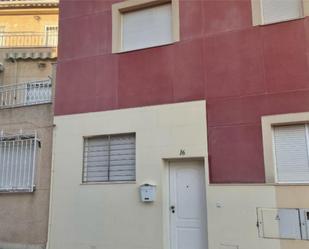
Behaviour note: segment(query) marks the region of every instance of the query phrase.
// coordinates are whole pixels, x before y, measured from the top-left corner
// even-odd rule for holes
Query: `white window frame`
[[[305,112],[301,113],[296,113],[284,114],[264,116],[262,118],[262,129],[263,145],[264,159],[265,179],[266,183],[275,184],[294,184],[296,185],[309,184],[309,182],[301,182],[303,183],[295,182],[286,182],[282,183],[277,180],[277,172],[275,156],[274,152],[273,129],[274,126],[291,125],[304,124],[309,123],[309,112]]]
[[[132,11],[136,11],[154,6],[168,4],[166,3],[171,3],[172,9],[172,42],[168,44],[170,44],[176,42],[180,40],[179,19],[179,0],[125,0],[127,1],[120,2],[112,5],[112,53],[129,52],[127,50],[123,50],[122,45],[122,14],[128,12]],[[158,45],[152,47],[155,47],[164,45],[168,45],[166,44],[160,44]],[[144,47],[142,48],[138,48],[133,50],[145,49]]]
[[[252,14],[252,22],[253,26],[264,25],[268,25],[272,24],[285,22],[294,20],[301,19],[308,15],[309,15],[309,3],[305,0],[300,1],[302,2],[301,16],[297,18],[288,19],[284,20],[276,21],[277,22],[266,23],[264,20],[263,13],[262,0],[251,0]]]
[[[6,172],[5,174],[1,174],[0,177],[0,192],[33,192],[35,189],[35,179],[37,159],[37,151],[40,146],[40,140],[39,140],[36,132],[23,133],[22,131],[19,133],[13,134],[5,134],[2,130],[0,133],[0,142],[1,146],[0,149],[6,148],[10,151],[14,151],[14,146],[15,142],[20,143],[27,149],[28,146],[31,146],[32,160],[29,160],[29,156],[25,155],[17,157],[11,157],[7,154],[0,154],[0,162],[3,168],[0,167],[0,173]],[[30,174],[25,175],[21,176],[21,173],[17,173],[17,169],[18,165],[20,171],[26,167]],[[12,164],[16,165],[13,173],[13,169],[9,169],[8,166]],[[18,183],[22,182],[23,184],[17,186],[16,182],[18,177]],[[4,185],[4,181],[7,184],[3,188],[1,185]],[[23,165],[24,162],[27,165]],[[11,153],[13,154],[13,152],[8,152]],[[15,182],[15,185],[12,183]],[[9,162],[9,164],[5,163]]]

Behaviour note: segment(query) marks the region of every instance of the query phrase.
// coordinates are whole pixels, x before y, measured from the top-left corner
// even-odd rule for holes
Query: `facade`
[[[309,249],[308,234],[309,183],[308,142],[309,102],[308,31],[308,2],[299,0],[283,1],[264,0],[192,1],[154,1],[150,0],[104,1],[63,1],[60,5],[60,41],[56,91],[53,166],[49,238],[48,249],[83,249],[262,249]]]
[[[0,248],[6,249],[45,248],[47,241],[50,182],[52,152],[53,106],[54,72],[53,68],[57,57],[58,2],[49,1],[0,1],[0,8],[0,219],[1,223],[0,230]]]

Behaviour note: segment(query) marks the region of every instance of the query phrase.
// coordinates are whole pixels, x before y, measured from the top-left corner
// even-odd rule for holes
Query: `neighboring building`
[[[30,249],[45,248],[47,240],[49,201],[52,147],[53,117],[53,70],[57,55],[57,49],[58,3],[53,0],[31,1],[0,1],[0,8],[0,225],[0,249]]]
[[[150,0],[106,1],[79,1],[63,0],[61,4],[59,60],[57,74],[53,170],[49,237],[49,249],[241,249],[308,249],[309,214],[305,209],[309,208],[309,153],[309,68],[308,64],[309,36],[308,1],[293,0],[285,1],[263,0],[200,0],[168,1]],[[140,186],[148,196],[139,197]]]

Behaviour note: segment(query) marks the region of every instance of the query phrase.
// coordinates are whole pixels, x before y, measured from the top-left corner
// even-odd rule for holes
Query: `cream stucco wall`
[[[64,248],[69,249],[169,249],[168,161],[173,160],[204,160],[205,168],[207,203],[209,249],[306,249],[308,242],[302,241],[271,239],[260,238],[257,226],[257,208],[300,207],[307,207],[307,203],[297,193],[307,194],[307,187],[279,186],[273,184],[221,185],[209,184],[208,177],[207,150],[206,103],[201,101],[92,113],[61,116],[55,117],[52,189],[48,249]],[[136,132],[136,167],[137,177],[136,182],[91,184],[82,184],[83,137],[106,134],[126,133],[127,132]],[[139,201],[138,186],[145,183],[157,184],[157,200],[151,204],[144,204]],[[180,156],[180,150],[185,150],[186,156]],[[293,198],[284,198],[293,194]]]
[[[207,158],[206,102],[202,101],[93,113],[62,116],[55,117],[52,190],[51,199],[50,227],[48,249],[64,248],[69,249],[169,249],[168,161],[173,160],[195,160]],[[257,208],[306,208],[308,201],[301,197],[309,195],[307,186],[279,186],[275,184],[247,184],[239,185],[235,184],[223,185],[209,184],[207,160],[204,159],[206,184],[208,223],[209,249],[307,249],[309,243],[305,241],[270,239],[260,238],[257,226]],[[124,183],[81,184],[82,172],[83,137],[106,134],[124,133],[136,131],[136,166],[137,178],[136,182]],[[157,185],[157,200],[152,204],[142,204],[139,199],[138,186],[147,182]],[[186,156],[179,156],[180,150],[185,150]]]
[[[286,185],[288,186],[277,186],[276,189],[276,198],[277,204],[279,208],[299,208],[308,209],[309,207],[309,201],[307,197],[309,196],[309,185],[302,185],[304,186],[298,185],[290,186]],[[295,240],[282,240],[281,243],[281,249],[309,249],[309,241],[301,240],[293,241]]]
[[[257,207],[277,208],[275,190],[274,186],[252,185],[230,185],[212,185],[208,186],[207,190],[209,234],[209,249],[280,249],[280,240],[276,239],[267,239],[259,238],[259,235],[257,225]]]
[[[11,61],[5,59],[5,53],[4,49],[0,49],[0,61],[4,66],[4,71],[0,73],[0,86],[16,84],[22,83],[30,81],[37,80],[48,79],[48,77],[52,77],[52,64],[57,61],[53,59],[45,60],[19,60]],[[44,68],[39,66],[44,62]]]
[[[157,249],[168,248],[168,211],[167,165],[168,159],[180,158],[180,150],[185,150],[186,154],[183,158],[203,158],[207,157],[206,117],[204,101],[184,103],[93,113],[55,117],[53,173],[50,222],[49,249],[82,249],[86,248],[95,249]],[[82,173],[83,136],[136,132],[136,169],[137,175],[136,182],[117,184],[95,184],[81,185]],[[139,197],[138,186],[147,182],[157,184],[157,200],[151,204],[144,204],[140,202]]]

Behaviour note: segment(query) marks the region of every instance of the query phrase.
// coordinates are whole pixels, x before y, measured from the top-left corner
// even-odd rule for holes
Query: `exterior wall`
[[[222,185],[210,184],[207,188],[209,239],[209,249],[222,249],[247,248],[258,249],[262,248],[281,249],[309,249],[309,242],[305,240],[271,239],[259,238],[257,224],[257,207],[270,208],[303,208],[307,209],[309,205],[308,199],[303,197],[309,195],[309,189],[307,185],[300,186],[294,185],[289,185],[281,186],[272,184],[264,185],[248,185],[226,184]]]
[[[80,185],[81,177],[82,136],[96,134],[144,130],[140,138],[145,142],[144,136],[155,140],[159,147],[168,141],[155,130],[149,121],[153,117],[150,110],[166,106],[154,107],[153,105],[206,100],[207,115],[201,111],[196,117],[196,122],[208,120],[203,132],[189,129],[178,138],[198,157],[204,154],[194,152],[196,147],[188,142],[192,134],[197,134],[195,142],[204,146],[208,145],[206,165],[206,179],[210,178],[210,183],[207,187],[209,249],[309,249],[308,241],[264,239],[258,237],[256,208],[309,208],[309,203],[305,197],[308,193],[308,185],[301,186],[266,184],[264,164],[261,117],[268,115],[304,112],[309,111],[309,69],[308,65],[309,23],[308,17],[297,20],[270,25],[252,27],[251,0],[197,1],[180,1],[180,41],[171,45],[112,55],[112,31],[111,4],[120,1],[75,1],[65,0],[61,2],[60,25],[60,55],[56,96],[55,164],[49,249],[56,249],[63,245],[68,249],[81,247],[122,249],[139,248],[168,249],[166,205],[164,201],[164,169],[160,149],[154,148],[151,152],[147,149],[139,151],[137,165],[138,178],[135,185]],[[152,207],[146,207],[138,203],[137,186],[152,179],[159,187],[159,199]],[[175,104],[182,108],[183,116],[189,115],[184,108],[185,104]],[[131,217],[123,216],[122,209],[123,205]],[[169,131],[179,132],[170,122]],[[136,115],[136,110],[145,110],[144,115]],[[167,118],[176,116],[171,110]],[[172,152],[165,157],[174,157]],[[144,237],[140,237],[140,231],[144,232]],[[159,171],[157,165],[163,166]],[[191,118],[185,118],[189,123]],[[85,213],[91,214],[86,218]]]
[[[52,69],[52,65],[56,60],[56,58],[39,59],[33,60],[29,59],[25,60],[10,60],[6,59],[7,53],[15,53],[48,52],[57,53],[56,48],[16,48],[13,42],[11,48],[0,48],[0,63],[2,63],[5,71],[0,73],[0,85],[6,85],[20,83],[30,80],[38,80],[45,79],[49,76],[51,76]],[[45,25],[58,25],[58,9],[54,8],[36,9],[37,8],[19,9],[0,9],[0,26],[5,26],[4,32],[38,32],[45,33]],[[46,63],[46,68],[39,68],[39,63]]]
[[[0,130],[7,132],[17,133],[21,130],[25,131],[37,131],[39,139],[41,140],[41,147],[38,151],[37,156],[37,163],[35,171],[36,175],[35,182],[36,188],[33,193],[0,193],[0,249],[42,249],[46,247],[47,239],[50,190],[50,183],[52,151],[53,115],[53,108],[52,104],[44,104],[23,107],[4,109],[0,109]],[[56,49],[52,48],[40,47],[36,48],[30,47],[18,48],[13,46],[6,48],[0,48],[0,62],[4,67],[4,71],[0,73],[0,87],[4,85],[12,85],[29,81],[46,79],[49,77],[55,78],[54,64],[57,57],[37,59],[6,59],[7,53],[45,53],[49,52],[56,53]],[[46,25],[58,25],[58,12],[57,8],[37,9],[0,9],[0,26],[5,26],[5,32],[44,32]],[[45,63],[45,67],[39,67],[39,63]]]
[[[1,222],[0,231],[0,248],[6,249],[45,248],[47,237],[49,201],[50,178],[51,158],[53,121],[52,108],[51,104],[2,110],[0,110],[0,128],[7,132],[18,133],[21,129],[24,131],[32,131],[36,130],[42,145],[38,152],[38,160],[36,170],[36,190],[32,193],[0,193],[0,218]]]
[[[276,187],[276,199],[278,207],[283,208],[302,208],[307,209],[309,206],[309,202],[306,196],[308,196],[309,192],[309,187],[305,185],[301,186],[280,186]],[[282,240],[281,243],[281,249],[291,249],[289,248],[298,249],[308,249],[309,247],[309,242],[307,241]]]
[[[277,208],[275,186],[251,185],[209,185],[207,189],[209,238],[209,249],[240,249],[244,248],[257,249],[265,248],[274,249],[283,249],[280,244],[280,240],[276,239],[265,239],[259,238],[257,224],[257,207]],[[289,247],[294,249],[295,242],[291,242],[293,246]]]
[[[117,111],[100,112],[85,114],[55,117],[54,149],[53,154],[53,175],[50,220],[51,224],[49,236],[49,249],[64,248],[68,249],[97,248],[129,249],[146,248],[152,249],[169,248],[168,237],[167,239],[169,209],[168,198],[168,160],[173,159],[194,159],[202,160],[207,156],[205,106],[205,101],[198,101],[171,105],[167,105],[128,109]],[[122,133],[124,132],[136,132],[136,182],[119,184],[110,183],[94,184],[81,184],[83,163],[83,136]],[[152,204],[144,204],[140,202],[138,186],[145,183],[151,183],[157,185],[157,200]],[[186,156],[178,155],[181,149],[185,150]],[[207,169],[207,160],[205,160],[205,168]],[[208,178],[206,169],[206,180]]]
[[[48,25],[58,25],[58,18],[57,9],[50,10],[50,12],[55,12],[53,13],[45,14],[41,12],[39,11],[41,10],[33,11],[32,13],[28,14],[23,14],[21,9],[21,14],[17,14],[11,15],[13,14],[4,13],[0,11],[0,26],[5,26],[4,32],[45,32],[45,26]],[[34,16],[38,16],[41,18],[39,19]]]
[[[308,18],[265,26],[253,27],[252,22],[251,0],[234,1],[180,1],[180,42],[171,45],[112,55],[112,31],[111,4],[119,1],[77,1],[65,0],[61,3],[60,24],[60,36],[58,81],[56,93],[57,99],[55,110],[56,115],[90,112],[205,99],[207,99],[210,166],[211,183],[265,183],[262,141],[261,116],[276,114],[309,111],[308,33],[309,29]]]
[[[62,246],[69,249],[90,248],[111,248],[115,249],[152,248],[169,249],[168,231],[169,227],[168,182],[168,161],[174,159],[197,159],[205,158],[209,249],[248,248],[252,249],[269,248],[274,249],[309,248],[308,242],[300,241],[259,238],[257,225],[257,207],[276,208],[309,208],[309,202],[301,196],[307,196],[308,186],[245,185],[223,185],[209,184],[209,173],[207,169],[207,151],[206,122],[204,118],[206,114],[204,101],[197,101],[184,103],[81,114],[59,116],[55,118],[52,189],[49,238],[48,249],[56,249]],[[82,184],[83,140],[84,136],[124,133],[125,132],[136,132],[136,166],[137,178],[136,182],[119,184],[110,183],[94,184]],[[148,205],[142,204],[139,200],[138,186],[148,182],[157,185],[157,199],[155,203]],[[183,148],[186,152],[186,157],[180,158],[178,152]],[[143,237],[139,232],[143,230]]]
[[[18,60],[12,61],[5,59],[5,55],[8,50],[4,49],[0,49],[0,61],[4,66],[4,72],[0,72],[0,86],[7,85],[12,85],[29,81],[47,79],[52,76],[52,64],[56,62],[56,59],[40,60],[41,59],[35,60]],[[38,64],[43,63],[46,65],[44,68],[40,68]]]

